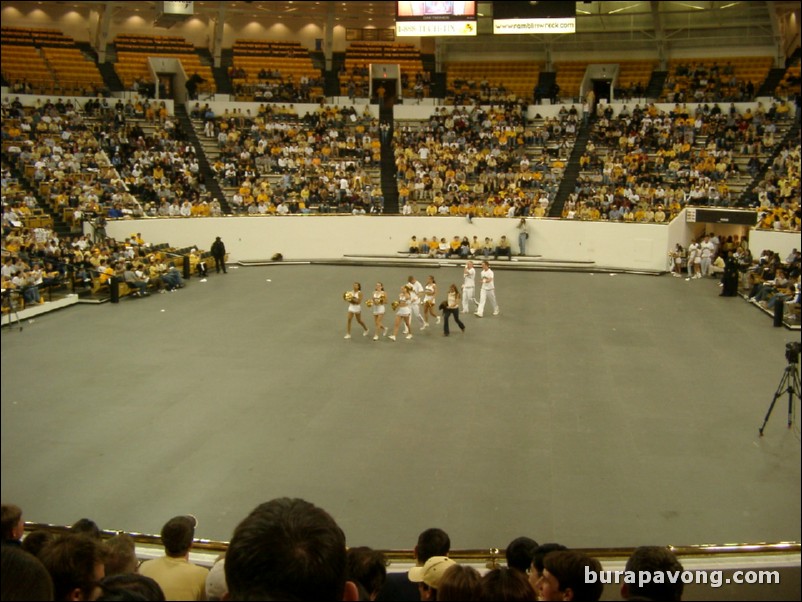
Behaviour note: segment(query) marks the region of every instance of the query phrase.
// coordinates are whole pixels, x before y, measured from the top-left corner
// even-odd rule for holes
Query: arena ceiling
[[[712,27],[739,21],[752,20],[755,25],[769,24],[771,11],[780,15],[799,10],[799,2],[751,2],[730,0],[707,2],[697,0],[677,1],[627,1],[577,2],[577,30],[582,31],[608,30],[625,31],[632,28],[655,29],[655,19],[663,19],[663,27]],[[363,1],[298,1],[288,0],[247,2],[243,1],[226,2],[203,0],[194,2],[194,14],[216,16],[222,6],[228,15],[239,15],[255,18],[270,18],[325,22],[331,13],[336,21],[380,27],[393,27],[396,1],[367,2]],[[52,6],[93,7],[104,6],[140,12],[155,12],[157,3],[129,1],[107,2],[89,1],[5,2],[1,5],[26,6]],[[480,19],[492,17],[492,2],[478,1]]]
[[[526,37],[529,43],[538,42],[568,49],[576,48],[607,50],[632,45],[636,48],[661,43],[673,48],[692,46],[775,46],[783,39],[799,39],[799,2],[734,1],[665,0],[661,1],[627,1],[577,2],[577,33],[572,35],[542,36],[505,36],[506,42],[495,37],[494,42],[513,44]],[[395,23],[395,1],[297,1],[289,0],[253,2],[236,1],[228,2],[202,0],[194,2],[194,15],[216,19],[222,14],[226,18],[234,17],[259,20],[277,20],[288,24],[325,23],[355,28],[391,28]],[[41,2],[2,2],[3,7],[14,6],[24,13],[34,7],[110,8],[116,12],[155,16],[157,2],[91,2],[69,1]],[[479,35],[492,33],[492,2],[478,1]],[[789,35],[781,30],[789,24],[797,30]]]

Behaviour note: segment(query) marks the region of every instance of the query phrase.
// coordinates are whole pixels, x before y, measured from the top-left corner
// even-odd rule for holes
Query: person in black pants
[[[739,270],[738,262],[730,251],[726,251],[724,272],[721,280],[722,286],[722,290],[719,296],[731,297],[736,296],[738,292]]]
[[[226,251],[225,246],[220,237],[218,236],[211,247],[211,253],[215,261],[215,265],[216,273],[220,273],[222,268],[223,273],[227,273],[225,261]]]
[[[442,308],[445,316],[444,321],[444,336],[449,336],[449,323],[450,317],[454,317],[456,323],[463,333],[465,330],[465,326],[461,321],[459,317],[460,301],[460,294],[456,285],[451,283],[447,296],[447,300]]]

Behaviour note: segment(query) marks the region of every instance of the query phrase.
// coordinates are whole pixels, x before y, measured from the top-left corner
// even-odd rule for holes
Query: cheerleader
[[[685,256],[685,252],[682,246],[678,243],[677,243],[674,250],[669,253],[669,255],[671,262],[671,272],[674,277],[682,277],[682,263]]]
[[[352,320],[355,317],[357,321],[363,328],[363,336],[367,336],[369,333],[369,329],[362,320],[361,315],[361,303],[362,299],[361,284],[357,282],[354,282],[350,298],[346,298],[349,301],[347,324],[347,332],[344,338],[348,339],[352,338],[350,333]]]
[[[388,334],[388,327],[383,325],[383,320],[385,312],[386,298],[386,293],[381,282],[378,282],[375,288],[371,299],[373,316],[375,325],[375,333],[373,339],[374,341],[379,340],[379,332],[382,331],[384,337]]]
[[[430,315],[436,319],[436,324],[440,324],[440,316],[435,312],[435,308],[437,289],[435,278],[430,274],[424,287],[423,312],[423,318],[424,322],[420,329],[423,330],[429,327],[429,317]]]
[[[701,247],[698,242],[693,241],[689,246],[687,254],[687,268],[688,278],[685,280],[698,279],[702,277],[701,268]]]
[[[401,290],[399,296],[395,319],[393,334],[387,337],[395,342],[402,322],[405,324],[408,332],[405,337],[410,340],[413,336],[410,329],[410,316],[412,312],[411,307],[411,285],[407,283]]]

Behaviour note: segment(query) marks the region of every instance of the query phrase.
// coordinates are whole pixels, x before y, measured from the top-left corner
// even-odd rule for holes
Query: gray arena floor
[[[257,504],[277,496],[303,497],[327,509],[345,530],[350,544],[386,549],[411,548],[420,530],[437,525],[450,533],[454,549],[502,547],[519,534],[579,547],[755,542],[800,540],[800,437],[798,419],[787,429],[787,396],[777,402],[762,439],[757,434],[786,367],[785,344],[800,339],[739,298],[719,298],[717,282],[607,273],[496,272],[500,317],[463,316],[468,333],[444,338],[436,327],[396,343],[357,336],[344,341],[346,306],[341,297],[356,279],[369,291],[379,279],[393,295],[412,271],[405,267],[274,266],[232,269],[173,294],[59,311],[2,331],[2,500],[20,505],[28,521],[69,524],[86,515],[105,528],[157,534],[167,517],[186,512],[199,517],[197,536],[228,541],[235,524]],[[417,278],[433,273],[441,289],[462,280],[459,268],[419,268]]]

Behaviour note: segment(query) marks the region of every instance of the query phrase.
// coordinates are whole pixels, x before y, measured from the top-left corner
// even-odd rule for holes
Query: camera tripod
[[[786,367],[782,378],[767,412],[762,425],[759,430],[760,436],[762,436],[766,425],[777,400],[786,392],[788,396],[788,412],[787,425],[789,429],[792,425],[793,403],[795,394],[797,399],[800,399],[800,377],[797,366],[797,363],[790,361]]]

